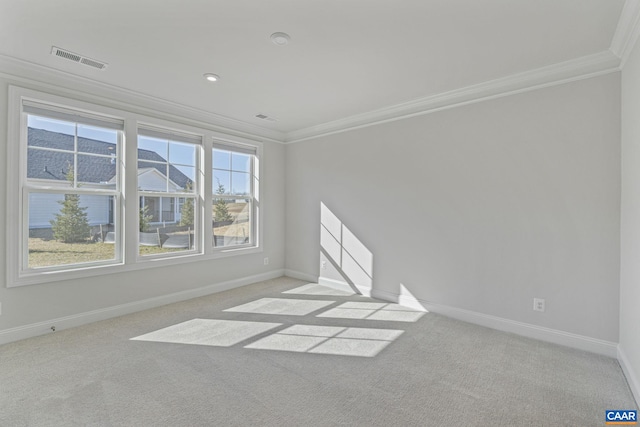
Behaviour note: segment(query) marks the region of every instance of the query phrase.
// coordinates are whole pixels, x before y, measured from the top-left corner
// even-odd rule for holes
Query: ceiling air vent
[[[255,117],[260,119],[272,122],[278,121],[277,120],[264,114],[260,113],[256,115],[255,116]]]
[[[102,69],[106,68],[107,64],[103,62],[92,59],[54,46],[52,46],[51,54],[65,59],[85,65],[102,70]]]

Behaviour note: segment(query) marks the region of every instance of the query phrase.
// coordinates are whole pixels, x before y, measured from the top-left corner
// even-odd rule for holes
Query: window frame
[[[151,259],[169,259],[202,252],[201,230],[202,226],[201,215],[201,203],[202,171],[201,167],[202,163],[203,135],[187,134],[182,130],[169,129],[143,123],[139,123],[136,138],[136,156],[139,152],[139,137],[150,137],[157,139],[166,139],[168,144],[172,142],[194,145],[195,151],[194,165],[195,169],[194,189],[192,193],[180,191],[174,193],[168,192],[170,177],[166,175],[167,183],[167,191],[141,190],[138,180],[139,164],[141,160],[136,158],[137,199],[139,204],[141,198],[159,198],[159,209],[160,221],[150,224],[163,224],[163,207],[165,198],[173,199],[173,209],[174,213],[179,204],[175,199],[184,198],[194,198],[194,240],[193,247],[181,251],[144,255],[140,254],[140,240],[138,239],[137,261],[142,262]],[[168,155],[164,162],[145,160],[141,161],[166,165],[168,171],[173,164]],[[146,133],[152,133],[152,136]]]
[[[105,128],[98,121],[101,117],[105,123],[112,122],[123,122],[123,120],[107,116],[98,116],[93,112],[85,115],[77,114],[73,117],[68,113],[72,111],[68,108],[61,115],[59,106],[53,106],[48,110],[47,105],[27,99],[23,99],[21,115],[21,140],[25,141],[25,157],[20,177],[23,184],[21,198],[22,208],[21,241],[19,245],[19,270],[25,274],[44,273],[65,270],[75,266],[87,267],[116,264],[120,263],[122,259],[122,246],[121,233],[122,225],[121,207],[122,193],[121,189],[122,173],[120,169],[123,138],[123,124],[112,128],[117,131],[115,162],[115,189],[92,188],[90,183],[79,183],[79,156],[99,157],[107,159],[112,157],[104,154],[97,155],[79,150],[79,124]],[[116,237],[114,244],[114,258],[81,263],[60,264],[35,268],[29,268],[29,235],[24,227],[30,222],[29,213],[30,194],[63,194],[112,197],[114,230]],[[28,119],[30,115],[35,117],[52,119],[68,123],[73,123],[75,127],[73,137],[74,141],[73,150],[44,148],[37,146],[29,146],[28,135]],[[53,181],[28,177],[28,159],[30,150],[37,150],[71,154],[73,158],[73,167],[74,181],[70,186],[64,181]],[[37,111],[25,111],[34,109],[34,104],[38,106]],[[80,111],[74,108],[73,112]],[[109,210],[111,214],[111,205]]]
[[[62,96],[13,85],[9,85],[7,167],[6,268],[7,288],[27,285],[38,284],[166,266],[258,253],[263,251],[263,227],[264,213],[257,205],[262,199],[263,184],[254,191],[254,240],[251,246],[214,247],[212,228],[205,225],[212,224],[212,164],[212,150],[214,141],[226,144],[252,147],[255,151],[255,179],[259,182],[264,171],[260,166],[263,159],[263,142],[223,133],[213,125],[173,115],[170,121],[164,112],[145,109],[145,114],[137,113],[135,107],[116,103],[117,108],[106,105],[98,100],[69,91]],[[45,271],[25,271],[21,263],[25,255],[28,233],[28,214],[25,203],[25,194],[32,190],[26,183],[27,147],[26,115],[23,111],[23,100],[114,118],[124,122],[122,141],[118,144],[120,163],[120,196],[113,214],[120,217],[119,238],[121,248],[116,248],[116,261],[100,262],[89,264],[69,264]],[[196,193],[197,206],[194,210],[199,226],[196,239],[200,239],[198,250],[182,251],[174,256],[140,256],[138,252],[138,238],[131,238],[128,230],[139,230],[139,199],[137,193],[137,135],[139,126],[152,126],[202,137],[202,145],[196,168],[196,175],[201,182]],[[125,164],[134,164],[135,168],[126,169]]]
[[[258,193],[260,188],[259,163],[258,151],[255,147],[219,140],[214,140],[211,150],[211,156],[213,161],[213,151],[217,149],[230,152],[230,169],[227,170],[232,178],[234,171],[232,157],[233,153],[247,154],[251,156],[250,163],[250,169],[248,173],[250,182],[250,194],[247,196],[240,196],[240,198],[247,198],[251,199],[250,224],[251,229],[250,233],[249,242],[231,246],[215,246],[215,238],[212,244],[213,250],[217,252],[222,252],[235,249],[240,249],[257,245],[262,237],[258,234],[261,229],[258,223],[260,208],[260,197]],[[216,197],[212,184],[211,202],[210,207],[213,212],[213,201]],[[214,170],[223,170],[212,165],[211,169],[213,178]],[[227,197],[231,198],[235,196],[231,194],[229,196],[223,195],[219,195],[223,198]],[[213,234],[213,218],[212,221],[212,229],[210,234]]]

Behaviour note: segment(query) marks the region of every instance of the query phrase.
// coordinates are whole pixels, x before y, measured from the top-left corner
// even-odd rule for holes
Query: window
[[[256,233],[255,220],[257,207],[256,190],[258,181],[255,173],[256,153],[255,148],[215,143],[212,152],[213,161],[212,186],[213,192],[212,203],[213,225],[213,245],[217,248],[224,248],[248,245],[254,245],[256,241]]]
[[[139,254],[143,256],[161,254],[171,254],[198,249],[196,241],[199,231],[197,214],[198,210],[198,183],[196,176],[201,139],[197,137],[167,133],[160,130],[141,127],[138,132],[138,166],[137,175],[140,212],[139,218]]]
[[[119,148],[122,138],[122,122],[30,102],[25,102],[23,110],[24,114],[27,152],[24,174],[23,203],[26,219],[23,224],[23,250],[21,262],[21,270],[54,270],[65,266],[79,264],[113,263],[120,260],[119,241],[119,209],[120,197]],[[106,233],[113,234],[110,243],[103,243]]]
[[[100,275],[156,267],[161,260],[162,266],[260,252],[259,177],[260,143],[198,127],[175,123],[135,113],[17,87],[9,86],[9,145],[7,149],[7,283],[9,287]]]

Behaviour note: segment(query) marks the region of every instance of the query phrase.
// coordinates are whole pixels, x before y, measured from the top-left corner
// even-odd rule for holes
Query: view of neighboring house
[[[74,136],[40,129],[29,128],[28,137],[28,165],[27,176],[30,180],[59,182],[67,180],[69,166],[74,164],[73,154],[68,152],[74,149]],[[116,170],[115,144],[82,137],[78,137],[77,181],[83,186],[94,188],[114,188],[116,184]],[[166,160],[154,151],[138,149],[138,187],[147,191],[177,192],[183,190],[191,180],[177,168],[167,164]],[[181,199],[177,197],[157,197],[141,196],[141,206],[147,206],[147,213],[151,218],[150,223],[173,224],[180,221]],[[56,212],[50,208],[51,204],[55,204],[65,197],[61,194],[40,194],[30,198],[29,221],[29,229],[37,229],[50,228]],[[86,208],[89,224],[93,226],[113,224],[113,203],[106,196],[80,195],[80,205]],[[30,147],[48,148],[44,150]],[[53,150],[68,150],[66,152]]]

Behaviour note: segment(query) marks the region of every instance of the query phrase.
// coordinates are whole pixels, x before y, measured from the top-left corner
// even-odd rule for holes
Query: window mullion
[[[137,188],[138,184],[137,175],[138,156],[137,151],[137,124],[135,120],[125,120],[124,133],[125,142],[122,163],[119,167],[122,174],[123,214],[122,226],[120,230],[120,235],[123,239],[124,260],[125,264],[134,264],[137,259],[137,247],[138,243],[137,239],[139,226],[139,199],[137,195]],[[128,239],[123,237],[128,235]],[[127,165],[126,169],[123,165]]]
[[[78,181],[78,169],[77,171],[78,165],[78,125],[76,122],[75,126],[74,139],[74,155],[73,176],[74,180],[72,184],[74,189],[78,187],[77,183]]]
[[[251,208],[250,212],[251,218],[251,226],[252,230],[251,235],[251,244],[255,246],[258,242],[257,235],[258,228],[257,219],[258,219],[256,214],[257,210],[255,192],[256,192],[255,183],[255,156],[252,156],[250,163],[250,171],[249,175],[251,198],[250,196],[251,204]]]
[[[32,192],[52,193],[59,194],[100,195],[109,196],[115,196],[119,195],[119,192],[115,190],[101,189],[89,189],[81,187],[78,188],[64,187],[42,186],[34,185],[26,185],[22,187],[27,191]]]
[[[203,249],[207,255],[213,252],[213,228],[212,230],[213,220],[212,204],[213,198],[213,158],[212,160],[213,139],[212,135],[205,135],[203,142],[203,148],[201,151],[200,164],[202,173],[199,175],[202,182],[200,186],[200,191],[199,195],[201,202],[200,207],[202,230],[201,234],[202,238]]]

